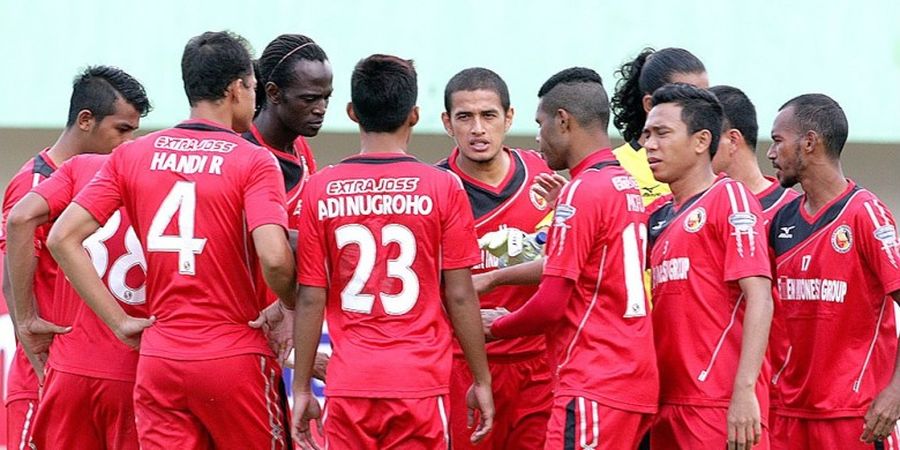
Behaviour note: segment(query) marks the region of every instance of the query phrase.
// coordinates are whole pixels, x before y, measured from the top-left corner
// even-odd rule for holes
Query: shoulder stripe
[[[567,204],[571,204],[572,200],[577,189],[580,185],[582,181],[582,180],[579,179],[572,182],[571,185],[567,191],[566,201],[563,203]]]

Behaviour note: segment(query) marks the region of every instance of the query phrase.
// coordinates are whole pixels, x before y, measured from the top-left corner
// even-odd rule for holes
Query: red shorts
[[[661,405],[651,429],[650,446],[653,450],[683,449],[712,450],[721,450],[727,447],[727,408],[686,406],[678,405]],[[764,424],[760,443],[752,447],[755,450],[766,450],[770,449],[769,433],[767,428]]]
[[[122,381],[94,378],[57,371],[51,368],[47,370],[41,401],[41,407],[35,418],[32,440],[38,448],[84,449],[135,450],[139,449],[133,411],[133,395],[134,383]]]
[[[138,436],[142,450],[169,450],[176,448],[231,450],[252,448],[286,449],[284,413],[279,391],[281,369],[274,359],[267,356],[248,354],[225,358],[197,361],[187,361],[141,356],[138,363],[134,397]]]
[[[512,449],[527,450],[543,448],[552,400],[552,373],[544,355],[525,359],[507,360],[496,358],[489,359],[489,365],[492,378],[492,386],[496,411],[493,430],[487,437],[476,445],[471,443],[470,438],[475,429],[467,428],[466,394],[473,381],[472,377],[465,359],[454,357],[450,381],[450,413],[451,439],[454,450],[473,449],[488,449],[499,450]]]
[[[27,449],[30,441],[38,401],[32,399],[25,398],[9,401],[6,406],[7,410],[7,449],[12,450]]]
[[[449,448],[449,439],[447,423],[447,395],[442,396],[411,399],[330,397],[326,398],[324,414],[325,448],[332,450],[356,450],[360,449],[399,450],[433,450]]]
[[[575,448],[604,449],[608,450],[635,449],[650,425],[653,415],[616,409],[583,397],[558,396],[554,399],[552,411],[547,430],[545,450],[553,450]]]
[[[826,419],[807,419],[783,416],[777,413],[773,418],[772,431],[772,449],[839,449],[843,450],[900,449],[900,435],[896,426],[893,433],[882,441],[875,444],[867,444],[859,440],[865,423],[863,417],[857,417]]]

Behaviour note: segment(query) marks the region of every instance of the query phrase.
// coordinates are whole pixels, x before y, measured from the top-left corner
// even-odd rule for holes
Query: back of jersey
[[[299,280],[301,284],[328,288],[327,319],[334,349],[325,394],[331,396],[402,398],[420,398],[448,393],[451,333],[441,296],[441,271],[470,267],[480,262],[471,210],[459,178],[404,154],[366,154],[349,158],[312,176],[302,195],[298,249]]]
[[[218,358],[250,353],[271,354],[262,333],[247,326],[263,306],[255,294],[251,273],[257,262],[250,249],[250,232],[256,227],[267,224],[286,225],[283,181],[276,162],[267,150],[252,145],[235,133],[211,122],[195,120],[141,138],[117,150],[92,183],[75,199],[101,221],[115,203],[113,196],[120,196],[143,246],[147,260],[147,295],[150,312],[158,319],[142,336],[141,354],[188,360]]]

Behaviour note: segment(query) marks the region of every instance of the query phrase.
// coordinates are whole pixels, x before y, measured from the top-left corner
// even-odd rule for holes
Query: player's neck
[[[742,154],[736,158],[737,160],[732,163],[728,171],[728,176],[742,183],[754,194],[758,194],[770,187],[774,183],[764,177],[756,160],[755,154],[748,150],[745,153],[742,149]]]
[[[199,101],[197,104],[191,107],[190,119],[197,120],[204,120],[216,123],[227,129],[233,129],[233,112],[229,109],[223,106],[220,102],[204,101]]]
[[[56,141],[49,149],[47,154],[57,168],[72,157],[82,153],[79,136],[77,135],[81,132],[75,125],[64,130]]]
[[[800,179],[800,183],[806,196],[804,207],[809,215],[815,215],[822,208],[845,191],[849,183],[843,175],[842,169],[839,161],[836,163],[822,162],[818,162],[816,167],[807,167]]]
[[[360,135],[360,154],[379,153],[398,153],[402,154],[406,153],[411,135],[411,129],[407,128],[406,130],[400,130],[390,133],[362,132]]]
[[[698,194],[707,190],[715,182],[716,176],[713,172],[710,164],[697,164],[677,180],[670,182],[669,185],[674,198],[675,205],[680,206],[686,201]]]
[[[271,147],[290,153],[293,151],[293,141],[297,138],[297,134],[283,126],[279,120],[268,109],[262,111],[254,122],[264,142]]]
[[[488,161],[473,161],[463,156],[461,152],[457,155],[455,163],[460,170],[468,176],[488,185],[495,187],[499,185],[506,177],[510,168],[510,156],[508,151],[502,150],[494,158]]]
[[[567,157],[567,167],[570,169],[577,167],[583,160],[599,150],[611,147],[611,143],[608,137],[605,133],[601,134],[586,134],[580,137],[574,138]]]

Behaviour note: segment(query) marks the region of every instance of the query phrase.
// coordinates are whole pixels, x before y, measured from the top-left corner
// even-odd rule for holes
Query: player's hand
[[[545,173],[542,173],[535,176],[534,179],[535,184],[533,184],[531,189],[546,200],[549,204],[553,205],[562,189],[569,181],[564,177],[556,173],[549,174]]]
[[[320,450],[312,436],[309,422],[315,420],[320,436],[323,432],[321,420],[321,409],[317,399],[309,392],[305,392],[301,393],[295,392],[292,418],[291,432],[295,443],[300,449],[307,450]]]
[[[58,334],[65,334],[72,330],[71,326],[65,327],[52,323],[36,316],[30,318],[21,320],[17,329],[19,338],[38,376],[42,381],[43,375],[43,369],[49,355],[49,348],[54,337]]]
[[[477,417],[478,424],[470,439],[472,443],[476,443],[482,440],[492,430],[494,414],[495,413],[493,399],[490,384],[480,384],[476,382],[469,389],[467,393],[466,400],[468,412],[467,427],[472,428],[476,422],[476,411],[478,412]]]
[[[476,294],[480,296],[489,292],[496,288],[494,281],[493,272],[487,272],[483,273],[472,275],[472,279]]]
[[[153,325],[156,319],[154,315],[148,318],[138,318],[126,315],[124,320],[117,325],[113,331],[116,337],[124,343],[133,349],[138,350],[140,346],[140,341],[142,333],[145,329]]]
[[[293,349],[293,331],[294,315],[293,311],[285,307],[281,301],[277,300],[260,312],[259,316],[254,320],[248,323],[250,327],[255,328],[262,329],[267,337],[270,347],[276,355],[280,364],[284,365],[287,361]]]
[[[499,307],[494,309],[481,309],[481,315],[484,335],[487,341],[492,341],[497,339],[491,335],[491,326],[497,319],[510,313],[506,308]]]
[[[864,430],[859,439],[865,442],[870,443],[882,440],[892,433],[896,423],[900,417],[900,388],[898,388],[892,383],[878,394],[867,411],[864,418],[865,422],[864,426]]]
[[[318,352],[315,357],[313,368],[312,376],[317,379],[324,382],[326,379],[327,366],[331,357],[327,353]]]
[[[760,408],[755,392],[755,386],[748,389],[740,389],[734,391],[727,413],[727,450],[740,450],[749,449],[761,441],[762,430]]]

